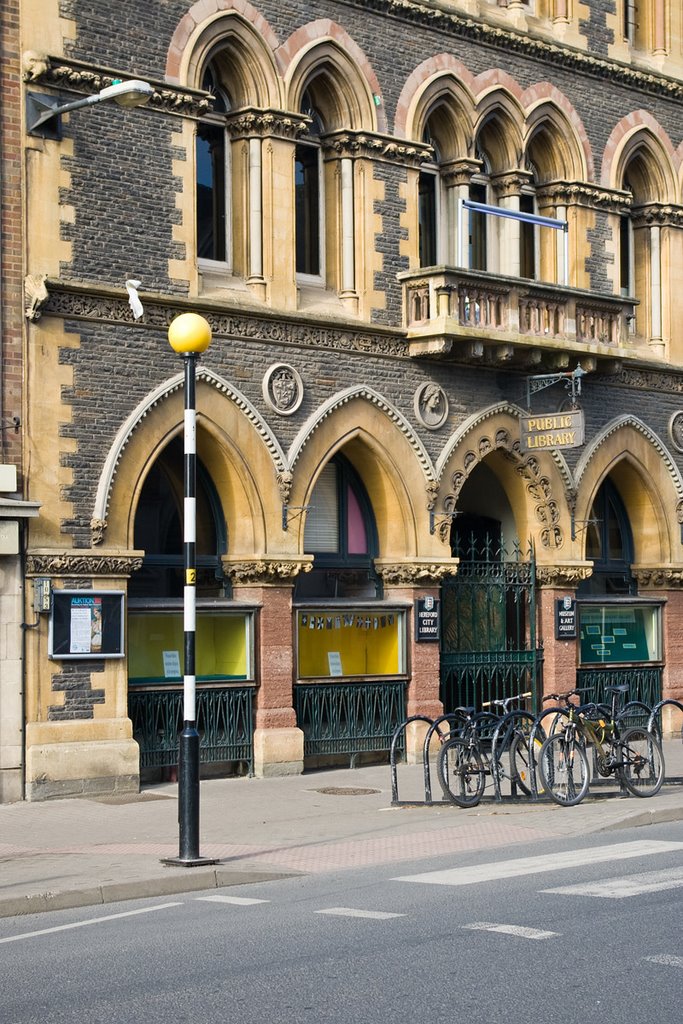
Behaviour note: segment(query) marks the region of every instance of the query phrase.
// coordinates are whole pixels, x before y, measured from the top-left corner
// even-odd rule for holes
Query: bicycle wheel
[[[530,760],[529,736],[520,731],[515,733],[510,748],[511,779],[525,795],[531,796],[531,787],[530,774],[532,770]],[[534,759],[537,766],[543,742],[538,736],[534,741]],[[541,793],[543,789],[543,784],[537,784],[537,792]]]
[[[645,729],[637,727],[625,732],[621,739],[621,758],[622,764],[618,772],[619,778],[634,796],[647,797],[655,795],[661,787],[664,779],[664,763],[662,749],[658,739]]]
[[[455,737],[446,742],[440,749],[437,761],[437,774],[444,796],[461,807],[475,806],[480,800],[485,788],[485,769],[479,752],[467,741],[459,737]]]
[[[547,738],[541,748],[538,764],[539,774],[545,790],[554,801],[563,806],[574,806],[584,798],[588,790],[589,782],[589,768],[585,751],[575,737],[561,733]]]

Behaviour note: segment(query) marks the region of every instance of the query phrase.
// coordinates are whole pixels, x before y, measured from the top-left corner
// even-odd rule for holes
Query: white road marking
[[[673,966],[683,968],[683,957],[666,954],[659,954],[644,958],[648,962],[669,966]]]
[[[218,894],[209,896],[196,898],[197,901],[201,901],[225,903],[244,906],[267,903],[271,901],[254,898],[249,898]]]
[[[619,899],[649,893],[683,887],[683,867],[679,867],[661,871],[657,871],[631,875],[613,879],[607,879],[542,890],[541,892],[575,896],[580,895],[595,897]]]
[[[551,931],[545,931],[522,926],[499,924],[488,922],[477,922],[461,926],[462,928],[472,930],[481,930],[502,933],[534,940],[542,940],[558,936],[559,933]]]
[[[452,886],[458,886],[518,876],[569,869],[573,870],[582,865],[594,864],[643,856],[650,856],[683,849],[683,843],[648,840],[584,849],[533,857],[487,863],[398,877],[391,880],[397,881]]]
[[[367,918],[379,920],[383,920],[405,916],[404,914],[362,910],[351,908],[339,907],[316,910],[314,913],[337,916],[342,916],[358,918]]]
[[[96,918],[53,927],[21,934],[0,939],[0,943],[8,943],[39,936],[87,926],[132,916],[144,914],[183,905],[182,901],[163,904]]]

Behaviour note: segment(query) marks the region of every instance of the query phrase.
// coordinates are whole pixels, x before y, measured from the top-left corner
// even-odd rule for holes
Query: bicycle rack
[[[392,739],[390,749],[390,761],[392,785],[392,806],[396,806],[400,804],[398,796],[398,777],[396,759],[396,748],[399,736],[412,722],[419,721],[426,722],[429,726],[433,726],[433,719],[423,715],[415,715],[408,718],[395,729]],[[406,803],[414,803],[412,802],[403,802]]]
[[[393,735],[390,750],[390,761],[392,784],[392,806],[401,806],[432,805],[430,766],[428,753],[431,740],[435,732],[443,739],[443,735],[439,727],[444,722],[454,722],[463,717],[455,713],[439,716],[436,720],[423,715],[417,715],[409,717],[397,727]],[[400,801],[398,794],[398,776],[396,758],[396,750],[399,737],[402,731],[410,724],[417,721],[426,722],[429,727],[426,733],[423,745],[423,762],[425,793],[425,801]]]
[[[683,712],[683,703],[673,698],[668,698],[661,701],[653,707],[650,713],[647,726],[648,732],[652,732],[658,714],[664,706],[671,705],[676,707]],[[682,726],[681,737],[683,742],[683,728]]]
[[[430,806],[433,803],[431,791],[431,773],[429,759],[429,749],[432,737],[436,731],[443,740],[439,725],[444,722],[452,723],[451,722],[463,721],[463,715],[457,712],[445,714],[433,721],[426,733],[423,748],[424,783],[425,785],[425,803]],[[455,730],[448,730],[450,735]]]

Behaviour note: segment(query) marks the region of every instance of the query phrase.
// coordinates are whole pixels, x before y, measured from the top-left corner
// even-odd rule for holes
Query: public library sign
[[[541,449],[569,449],[581,446],[584,442],[584,413],[580,408],[557,413],[527,415],[520,418],[522,451],[531,451]]]

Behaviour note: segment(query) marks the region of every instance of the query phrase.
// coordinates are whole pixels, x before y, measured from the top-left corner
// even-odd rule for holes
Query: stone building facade
[[[445,682],[448,655],[495,663],[473,698],[504,696],[527,682],[535,695],[571,688],[587,672],[595,689],[609,678],[648,679],[650,700],[683,696],[683,342],[678,272],[683,262],[683,15],[669,0],[650,0],[636,27],[615,0],[421,0],[207,0],[109,4],[94,0],[21,0],[23,95],[69,103],[126,78],[145,79],[155,90],[147,106],[131,111],[105,102],[55,117],[43,132],[23,109],[24,275],[22,496],[33,511],[23,556],[25,629],[24,772],[27,799],[138,787],[142,771],[168,768],[179,664],[183,398],[181,368],[166,339],[174,316],[192,310],[209,320],[214,337],[197,370],[200,688],[206,701],[205,744],[217,733],[215,761],[246,762],[259,774],[297,772],[316,758],[373,749],[372,722],[400,690],[400,714],[436,717],[466,695]],[[482,601],[465,610],[464,564],[505,563],[503,547],[534,570],[519,593],[516,643],[536,657],[521,675],[506,674],[514,608],[498,583],[495,628],[481,650]],[[431,604],[442,610],[440,643],[424,642],[416,615]],[[579,607],[577,636],[558,633],[558,607]],[[360,738],[347,736],[350,709],[361,692],[366,703]],[[408,754],[420,756],[421,731],[407,733]],[[666,707],[663,727],[674,727],[677,711]]]

